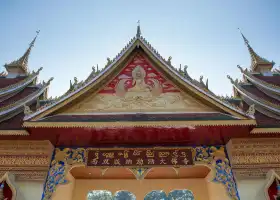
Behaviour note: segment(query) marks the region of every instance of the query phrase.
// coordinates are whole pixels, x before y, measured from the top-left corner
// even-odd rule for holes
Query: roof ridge
[[[93,70],[89,77],[84,81],[78,82],[76,78],[74,80],[74,84],[70,83],[70,89],[65,93],[59,97],[48,99],[53,100],[39,108],[31,115],[24,119],[26,120],[31,117],[36,116],[35,115],[44,111],[48,108],[55,105],[78,92],[91,84],[100,77],[118,61],[127,51],[133,45],[137,45],[138,48],[140,44],[136,41],[141,42],[150,52],[169,69],[179,77],[185,82],[189,84],[197,90],[211,99],[218,102],[222,105],[240,114],[246,116],[251,117],[253,116],[249,116],[239,107],[214,94],[213,92],[208,89],[208,80],[205,84],[203,81],[203,76],[200,77],[200,82],[191,78],[188,74],[186,68],[184,70],[175,68],[171,63],[171,57],[168,58],[168,60],[164,59],[159,53],[142,35],[138,35],[138,37],[133,37],[127,44],[112,60],[107,58],[107,64],[100,71],[93,68]],[[140,26],[139,29],[140,31]]]
[[[14,84],[12,84],[3,88],[0,88],[0,96],[6,94],[10,91],[12,90],[13,91],[12,89],[17,89],[21,88],[27,85],[35,79],[33,78],[36,78],[39,74],[39,72],[44,68],[40,67],[35,73],[33,70],[31,74],[30,74],[24,79]],[[22,86],[22,87],[18,87],[18,86]]]
[[[38,90],[21,99],[10,104],[6,106],[0,108],[0,116],[4,114],[7,114],[5,113],[7,112],[3,113],[3,112],[12,108],[16,108],[17,106],[15,105],[20,105],[20,107],[22,103],[26,104],[30,98],[31,97],[35,95],[36,97],[36,94],[40,94],[46,89],[47,89],[50,83],[53,79],[54,78],[50,78],[46,83],[44,82],[41,88],[41,89]]]
[[[239,82],[236,82],[236,80],[234,81],[229,75],[227,76],[228,78],[231,82],[235,88],[242,92],[247,96],[249,96],[255,100],[253,101],[255,101],[259,102],[263,104],[270,105],[270,107],[271,107],[278,110],[280,113],[280,104],[276,104],[268,101],[255,95],[250,92],[243,89],[244,88],[239,87]],[[248,94],[250,95],[247,95]]]
[[[241,73],[245,74],[244,75],[249,77],[250,78],[255,80],[256,81],[261,83],[262,84],[267,85],[267,87],[272,87],[270,88],[279,89],[280,91],[280,86],[275,85],[271,83],[269,83],[254,76],[252,76],[250,72],[246,69],[244,70],[241,66],[237,65],[238,69],[240,69]]]

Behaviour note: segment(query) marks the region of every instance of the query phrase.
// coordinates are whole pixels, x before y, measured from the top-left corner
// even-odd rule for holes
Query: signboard
[[[163,149],[157,148],[153,148],[121,149],[115,148],[117,149],[87,149],[87,166],[106,167],[115,167],[119,166],[130,167],[138,167],[161,166],[174,166],[176,167],[189,165],[193,165],[192,153],[190,148],[161,148]]]

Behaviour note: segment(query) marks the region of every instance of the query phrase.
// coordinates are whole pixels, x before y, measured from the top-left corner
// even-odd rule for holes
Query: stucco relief
[[[110,82],[97,94],[92,95],[77,105],[69,109],[67,112],[93,112],[114,111],[165,111],[169,109],[172,111],[188,111],[192,112],[199,111],[213,111],[212,109],[202,104],[188,94],[184,94],[173,85],[170,81],[166,79],[146,61],[144,57],[137,55],[128,66],[123,69],[117,77],[116,77]]]

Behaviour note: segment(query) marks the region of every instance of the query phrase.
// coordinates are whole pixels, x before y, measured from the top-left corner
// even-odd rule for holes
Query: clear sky
[[[46,1],[24,0],[0,0],[0,61],[2,65],[17,58],[22,55],[35,35],[36,30],[41,29],[40,34],[30,57],[29,68],[35,70],[42,66],[43,70],[40,75],[40,80],[47,80],[51,77],[55,78],[50,87],[49,94],[53,96],[60,95],[67,91],[69,87],[69,80],[76,76],[78,80],[85,79],[89,74],[93,65],[99,64],[100,67],[105,65],[107,57],[114,57],[136,33],[137,21],[140,20],[143,35],[160,53],[165,58],[172,56],[172,62],[177,68],[180,64],[189,66],[189,74],[194,78],[198,79],[200,75],[209,78],[209,88],[219,95],[232,94],[232,87],[225,75],[229,74],[234,78],[241,78],[240,71],[236,68],[238,64],[244,67],[249,67],[250,59],[248,52],[237,29],[239,26],[258,54],[275,62],[278,67],[280,63],[280,0],[265,1],[255,0],[236,0],[232,1],[216,0],[191,1],[187,0],[176,1],[158,0],[144,0],[140,1],[126,0],[94,0],[88,1],[50,0]]]

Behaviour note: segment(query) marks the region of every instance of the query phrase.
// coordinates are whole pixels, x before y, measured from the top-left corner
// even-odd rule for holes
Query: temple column
[[[243,139],[231,139],[226,146],[228,154],[232,167],[233,172],[236,180],[241,200],[270,200],[266,194],[269,187],[265,185],[267,185],[267,174],[270,169],[274,169],[275,174],[279,173],[280,171],[279,165],[280,161],[280,139],[274,138],[247,138]],[[277,191],[277,187],[276,183],[272,184],[273,189],[270,190],[276,195]]]

